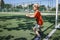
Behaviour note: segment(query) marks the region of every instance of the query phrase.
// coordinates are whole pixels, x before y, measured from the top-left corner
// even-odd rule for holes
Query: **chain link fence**
[[[37,0],[37,1],[27,1],[27,2],[25,2],[24,1],[20,4],[18,2],[14,4],[12,4],[14,1],[12,2],[12,0],[11,0],[11,3],[6,4],[4,0],[4,5],[3,5],[3,3],[1,5],[3,5],[3,6],[0,6],[0,12],[26,12],[27,11],[27,12],[33,12],[33,7],[32,6],[34,3],[38,3],[40,5],[40,8],[39,9],[41,12],[56,12],[56,1],[55,0]],[[59,4],[59,11],[60,11],[60,4]],[[2,8],[4,6],[4,8]],[[9,1],[9,0],[8,0]],[[1,1],[2,2],[2,1]]]

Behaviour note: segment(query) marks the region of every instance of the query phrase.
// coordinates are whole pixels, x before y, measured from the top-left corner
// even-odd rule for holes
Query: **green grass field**
[[[36,22],[35,23],[35,19],[26,17],[25,14],[21,13],[20,14],[16,14],[10,13],[12,14],[5,13],[1,14],[3,13],[0,13],[0,40],[32,40],[34,38],[35,34],[32,29]],[[47,15],[49,16],[43,16],[44,22],[42,29],[43,33],[43,35],[42,39],[52,30],[54,29],[55,22],[54,24],[55,20],[55,16],[51,16]],[[51,40],[60,40],[60,29],[58,29],[52,36],[50,39]]]

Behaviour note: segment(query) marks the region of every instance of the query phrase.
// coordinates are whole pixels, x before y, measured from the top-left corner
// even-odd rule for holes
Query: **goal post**
[[[57,28],[58,22],[58,0],[56,0],[56,15],[55,24],[55,28]]]
[[[55,23],[55,29],[54,29],[42,40],[49,40],[49,39],[56,31],[58,27],[58,0],[54,0],[56,1],[56,12]]]

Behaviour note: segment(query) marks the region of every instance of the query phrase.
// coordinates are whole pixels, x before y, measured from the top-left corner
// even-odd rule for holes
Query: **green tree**
[[[52,11],[56,11],[56,8],[55,7],[50,10]]]
[[[45,5],[40,5],[40,6],[39,10],[41,11],[45,10],[43,11],[46,11],[46,9]]]
[[[29,4],[29,9],[32,10],[33,8],[33,4],[31,4],[30,6]]]
[[[15,7],[17,8],[20,9],[18,8],[22,9],[22,5],[17,6]]]
[[[4,4],[4,8],[8,8],[7,9],[12,7],[12,5],[10,4]]]

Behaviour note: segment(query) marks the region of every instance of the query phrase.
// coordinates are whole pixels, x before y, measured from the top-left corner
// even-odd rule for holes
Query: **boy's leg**
[[[35,24],[34,28],[33,26],[33,31],[36,33],[37,24]]]
[[[39,36],[40,36],[40,25],[36,24],[34,28],[33,29],[36,35]]]
[[[36,28],[34,27],[33,26],[33,31],[36,32]]]
[[[37,31],[36,30],[36,35],[39,37],[41,37],[39,32]]]

